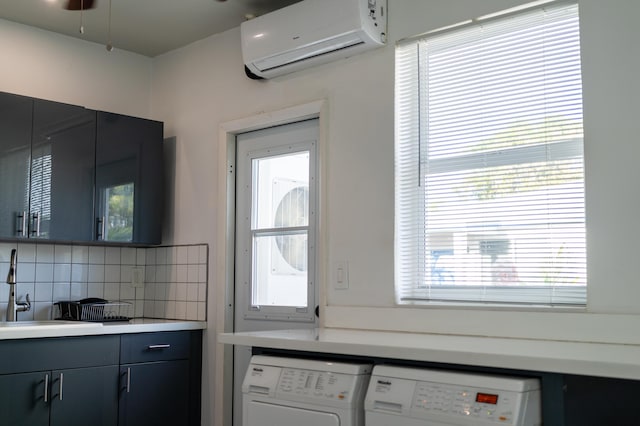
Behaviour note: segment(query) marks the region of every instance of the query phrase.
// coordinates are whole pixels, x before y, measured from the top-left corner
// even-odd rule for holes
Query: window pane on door
[[[309,151],[302,151],[279,156],[257,158],[252,161],[252,211],[253,257],[253,277],[252,306],[275,306],[306,307],[308,300],[308,238],[309,216]]]

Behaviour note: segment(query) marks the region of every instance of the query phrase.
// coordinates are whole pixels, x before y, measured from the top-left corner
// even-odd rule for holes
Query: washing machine
[[[243,398],[242,426],[364,426],[364,398],[370,378],[371,365],[334,362],[257,355],[252,358],[244,379],[242,388]]]
[[[442,370],[408,368],[382,365],[374,367],[365,400],[366,426],[494,426],[498,425],[513,426],[535,426],[542,425],[540,384],[538,379],[532,378],[465,373]]]

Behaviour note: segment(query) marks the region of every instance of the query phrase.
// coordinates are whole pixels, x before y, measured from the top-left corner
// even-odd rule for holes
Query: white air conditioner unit
[[[356,54],[384,45],[386,41],[387,0],[304,0],[286,7],[245,22],[241,23],[242,51],[247,75],[252,78],[270,78]]]

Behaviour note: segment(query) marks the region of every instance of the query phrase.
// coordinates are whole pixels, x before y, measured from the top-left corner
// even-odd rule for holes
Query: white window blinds
[[[471,25],[401,44],[396,49],[396,293],[398,304],[451,303],[517,304],[550,306],[582,305],[586,304],[586,244],[585,237],[581,75],[578,6],[564,4],[548,6],[488,21],[477,20]]]

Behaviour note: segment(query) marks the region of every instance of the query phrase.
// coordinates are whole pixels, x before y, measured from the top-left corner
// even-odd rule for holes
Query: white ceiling
[[[115,49],[121,49],[152,57],[186,45],[216,33],[222,32],[240,25],[247,14],[260,15],[294,3],[301,0],[228,0],[224,1],[210,0],[111,0],[111,42]],[[81,12],[65,10],[63,6],[67,0],[0,0],[0,18],[58,33],[106,45],[108,41],[109,0],[95,0],[98,7],[82,12],[84,34],[79,33],[81,19]]]

